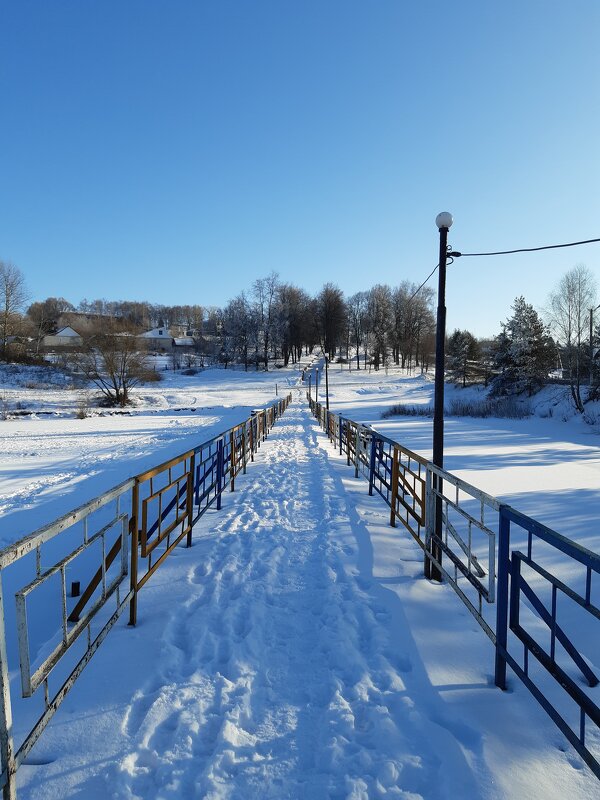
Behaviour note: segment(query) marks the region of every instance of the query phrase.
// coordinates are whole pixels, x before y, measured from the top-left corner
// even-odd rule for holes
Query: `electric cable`
[[[500,251],[476,253],[463,253],[456,251],[450,251],[448,256],[455,257],[490,256],[511,254],[523,252],[530,252],[569,247],[593,243],[600,242],[600,237],[592,239],[574,242],[537,247],[513,249],[513,250]]]
[[[415,291],[411,297],[409,298],[408,303],[410,303],[418,293],[429,280],[433,275],[439,266],[439,262],[427,277],[419,286]]]

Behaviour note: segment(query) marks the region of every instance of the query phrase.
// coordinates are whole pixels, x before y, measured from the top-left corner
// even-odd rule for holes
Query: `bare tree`
[[[368,302],[368,292],[358,292],[350,297],[346,303],[348,320],[350,329],[351,338],[356,349],[356,353],[357,369],[360,369],[360,365],[359,350],[365,336],[365,323],[367,314]]]
[[[85,337],[81,351],[73,354],[71,358],[72,363],[84,376],[98,387],[108,405],[123,407],[131,402],[130,390],[134,387],[150,377],[146,352],[135,335],[121,326],[117,326],[113,320],[101,326],[97,326],[93,332]]]
[[[590,270],[584,264],[579,264],[566,273],[549,299],[549,312],[550,324],[555,337],[565,354],[568,367],[572,399],[577,410],[582,414],[584,410],[581,394],[581,382],[588,351],[582,346],[588,331],[590,309],[596,305],[596,282]]]
[[[432,310],[433,291],[429,287],[425,287],[415,294],[416,286],[405,280],[401,285],[394,290],[392,297],[393,323],[391,332],[392,350],[395,363],[401,364],[402,368],[411,367],[413,360],[424,368],[432,342],[432,335],[435,329],[435,320]]]
[[[23,274],[15,265],[9,262],[0,261],[0,345],[2,358],[6,358],[10,337],[18,332],[21,321],[21,313],[28,297]]]
[[[310,300],[304,291],[292,285],[284,284],[279,287],[276,317],[276,333],[286,367],[291,359],[292,363],[296,363],[301,357],[303,344],[307,341],[308,309]]]
[[[63,313],[70,311],[74,311],[74,306],[64,298],[60,298],[50,297],[45,300],[32,303],[27,310],[27,316],[31,323],[32,330],[36,344],[36,352],[39,351],[42,339],[47,335],[56,331],[59,325],[59,321]]]
[[[323,287],[317,299],[319,330],[322,350],[330,359],[334,357],[337,349],[342,340],[346,321],[346,308],[343,297],[343,293],[335,284],[327,283]]]

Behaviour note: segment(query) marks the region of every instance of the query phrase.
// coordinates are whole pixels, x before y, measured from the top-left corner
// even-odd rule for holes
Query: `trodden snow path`
[[[479,734],[457,721],[456,730],[430,712],[435,699],[425,678],[414,674],[410,652],[403,652],[404,636],[392,635],[389,610],[352,562],[356,547],[339,533],[351,526],[349,500],[333,470],[326,441],[306,409],[294,403],[278,422],[222,514],[210,516],[211,537],[197,546],[185,604],[173,610],[156,663],[147,665],[147,678],[127,710],[122,729],[131,749],[115,766],[108,782],[113,798],[244,798],[339,798],[494,797],[497,792],[486,783],[492,780],[480,756]]]

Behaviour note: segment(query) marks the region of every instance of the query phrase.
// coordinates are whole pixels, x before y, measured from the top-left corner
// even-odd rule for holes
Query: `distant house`
[[[80,346],[83,341],[81,335],[70,326],[67,326],[60,329],[54,334],[44,336],[42,340],[42,346],[47,349],[62,348],[72,348]]]
[[[169,330],[163,327],[159,327],[151,330],[139,335],[138,338],[149,350],[160,351],[172,350],[174,340]]]

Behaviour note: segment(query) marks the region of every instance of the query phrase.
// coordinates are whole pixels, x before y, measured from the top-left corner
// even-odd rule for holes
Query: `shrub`
[[[86,418],[89,416],[90,408],[90,396],[86,393],[80,397],[78,403],[76,413],[76,418],[81,420]]]
[[[144,383],[150,383],[159,382],[162,380],[162,376],[160,372],[148,369],[143,371],[141,375],[141,381]]]
[[[529,403],[525,401],[519,401],[511,397],[505,397],[494,399],[465,401],[463,400],[453,400],[450,405],[446,413],[450,416],[461,416],[479,418],[494,417],[514,419],[521,419],[531,415],[531,408]]]
[[[531,407],[527,401],[520,401],[509,397],[495,399],[466,401],[462,400],[453,400],[445,410],[446,416],[458,416],[478,418],[494,417],[516,419],[521,419],[531,415]],[[433,417],[433,410],[432,406],[418,405],[397,404],[384,411],[381,417],[385,419],[395,416],[410,416]]]
[[[382,418],[385,419],[395,416],[412,416],[433,417],[433,407],[422,405],[409,405],[400,403],[391,407],[382,413]]]

